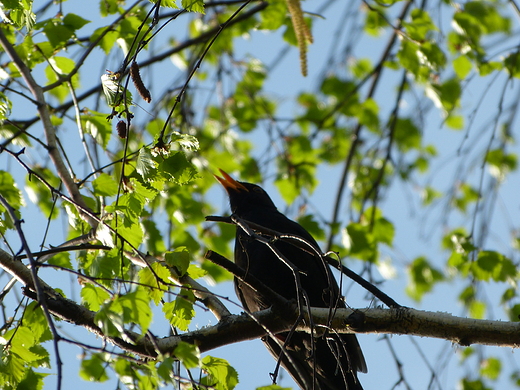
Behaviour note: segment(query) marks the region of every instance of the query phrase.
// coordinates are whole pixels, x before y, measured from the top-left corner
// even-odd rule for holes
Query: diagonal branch
[[[51,115],[42,88],[33,77],[30,70],[20,57],[5,35],[2,29],[0,29],[0,44],[12,61],[15,66],[21,74],[37,103],[37,109],[42,122],[47,143],[47,150],[60,178],[75,203],[79,205],[78,212],[92,227],[96,227],[97,223],[96,219],[91,217],[92,212],[83,199],[78,187],[74,181],[73,177],[69,174],[59,150],[54,127],[51,121]]]

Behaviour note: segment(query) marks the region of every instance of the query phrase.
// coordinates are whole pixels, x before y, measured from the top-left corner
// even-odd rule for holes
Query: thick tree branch
[[[310,308],[315,331],[332,327],[337,333],[356,333],[401,334],[444,339],[463,346],[479,344],[516,348],[520,346],[520,323],[471,319],[452,316],[446,313],[436,313],[401,307],[390,309],[337,309],[331,323],[329,308]],[[268,309],[257,313],[225,316],[215,325],[176,336],[160,338],[153,341],[134,332],[125,331],[125,339],[130,338],[134,343],[129,343],[121,338],[105,336],[94,320],[96,313],[73,301],[63,297],[42,281],[40,282],[47,296],[46,302],[51,313],[67,322],[83,327],[124,350],[144,358],[157,358],[158,352],[171,355],[180,341],[196,344],[201,351],[208,351],[229,344],[262,337],[267,333],[266,329],[273,333],[285,332],[291,330],[298,315],[297,306],[287,307],[282,318],[279,311]],[[25,265],[0,249],[0,266],[27,287],[24,291],[27,296],[35,299],[30,272]],[[305,319],[295,330],[299,331],[311,332],[308,315]]]

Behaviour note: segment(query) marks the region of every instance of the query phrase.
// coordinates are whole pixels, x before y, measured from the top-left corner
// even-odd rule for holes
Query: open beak
[[[221,169],[219,169],[220,173],[221,173],[222,177],[215,175],[214,175],[217,180],[222,184],[228,193],[229,193],[230,190],[238,191],[242,190],[247,191],[249,190],[243,185],[239,182],[235,180],[229,175],[224,171]]]

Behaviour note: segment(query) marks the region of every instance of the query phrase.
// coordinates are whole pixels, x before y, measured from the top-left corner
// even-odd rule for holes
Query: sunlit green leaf
[[[92,284],[86,283],[81,290],[81,295],[83,304],[88,308],[93,311],[98,311],[103,303],[109,299],[110,297],[109,293],[105,290],[99,287]]]
[[[460,79],[465,79],[467,75],[468,75],[472,68],[472,64],[470,60],[469,60],[467,56],[460,56],[454,60],[453,63],[453,67],[455,71],[455,72]]]
[[[218,390],[233,390],[238,383],[238,374],[236,371],[226,360],[210,356],[207,356],[202,359],[202,369],[208,373],[208,377],[204,378],[203,382],[214,387]]]
[[[481,363],[481,365],[480,372],[483,376],[493,380],[496,380],[499,376],[501,372],[502,368],[502,365],[501,360],[491,357],[486,359]]]
[[[432,290],[435,284],[443,280],[444,280],[443,274],[431,265],[425,257],[418,257],[408,266],[408,273],[410,281],[406,289],[407,294],[416,301],[420,301],[424,295]]]
[[[118,184],[114,178],[108,174],[102,173],[96,178],[93,182],[94,195],[99,196],[115,196],[118,191]]]
[[[177,247],[174,251],[170,251],[165,254],[165,262],[170,266],[176,268],[178,273],[181,277],[183,275],[187,272],[190,262],[190,256],[189,252],[186,247]]]
[[[182,289],[179,294],[173,302],[168,302],[163,305],[163,311],[166,317],[173,326],[177,327],[181,330],[186,331],[191,321],[195,315],[193,304],[195,300],[193,293],[187,289]]]
[[[81,362],[81,367],[79,373],[80,377],[84,380],[92,382],[106,382],[109,378],[106,372],[106,363],[103,358],[101,354],[92,354],[91,358],[83,359]]]
[[[200,352],[197,346],[184,342],[180,342],[175,349],[174,352],[175,357],[179,359],[182,363],[186,369],[190,369],[200,367],[201,363],[201,359]]]
[[[165,266],[157,262],[155,262],[149,267],[144,268],[139,271],[139,278],[141,285],[148,288],[146,289],[150,297],[157,306],[163,297],[166,289],[169,282],[170,272]]]

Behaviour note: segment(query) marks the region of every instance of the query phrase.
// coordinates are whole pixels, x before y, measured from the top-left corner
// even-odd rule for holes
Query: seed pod
[[[118,134],[120,138],[124,139],[127,137],[128,131],[127,127],[126,122],[121,120],[117,123],[116,128]]]
[[[136,89],[141,97],[148,103],[152,102],[151,101],[151,95],[149,91],[145,86],[141,78],[141,77],[138,64],[134,61],[131,66],[130,69],[130,75],[134,84]]]

